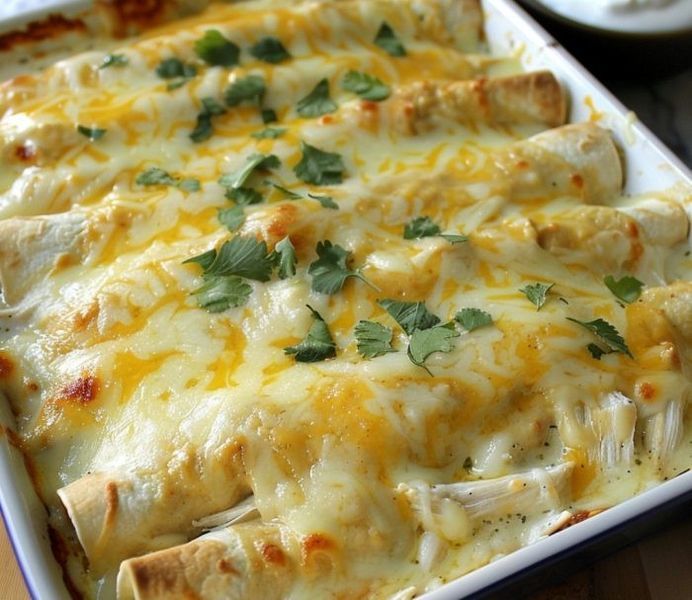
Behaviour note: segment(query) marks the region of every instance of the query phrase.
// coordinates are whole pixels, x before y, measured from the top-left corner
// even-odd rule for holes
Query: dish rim
[[[490,45],[508,43],[498,37],[491,40],[489,18],[504,19],[518,37],[514,49],[537,62],[550,65],[571,92],[573,86],[587,90],[594,98],[594,106],[609,112],[605,115],[609,127],[622,127],[624,120],[637,142],[631,145],[624,141],[627,132],[615,131],[628,161],[627,169],[636,168],[639,152],[643,163],[655,158],[659,161],[654,167],[647,162],[649,171],[657,170],[664,180],[685,182],[692,186],[692,174],[686,165],[675,155],[640,121],[631,123],[628,109],[582,66],[522,8],[511,0],[480,0],[486,16],[485,30]],[[692,472],[686,472],[615,506],[571,528],[522,548],[464,575],[421,597],[427,600],[451,600],[489,592],[491,588],[534,569],[540,563],[577,549],[598,537],[612,535],[634,520],[669,503],[692,495]],[[5,442],[0,444],[0,516],[4,521],[9,539],[30,596],[35,599],[47,598],[70,599],[62,578],[62,569],[52,556],[46,533],[37,532],[36,515],[38,499],[29,479],[19,452],[9,442],[7,435],[1,435]],[[34,10],[24,16],[13,19],[10,26],[17,27],[31,20],[41,19],[61,9],[59,5],[43,10]],[[66,0],[63,4],[72,16],[77,7],[84,6],[86,0]],[[570,121],[585,114],[584,109],[573,101]],[[0,408],[0,426],[12,424],[7,411]],[[646,172],[636,179],[647,181]],[[0,24],[0,30],[5,30],[6,21]]]

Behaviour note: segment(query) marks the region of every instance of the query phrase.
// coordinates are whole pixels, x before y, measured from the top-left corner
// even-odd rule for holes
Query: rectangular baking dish
[[[527,69],[550,68],[568,89],[571,100],[570,121],[591,120],[612,130],[623,152],[626,166],[626,193],[638,193],[668,188],[674,185],[692,185],[692,176],[686,166],[675,156],[641,123],[522,10],[512,0],[482,0],[486,16],[486,36],[492,52],[499,55],[514,55]],[[647,529],[653,529],[671,511],[688,509],[692,500],[692,472],[687,472],[573,527],[505,556],[426,595],[426,600],[449,600],[469,597],[480,598],[507,594],[507,586],[538,572],[554,571],[556,564],[570,557],[580,563],[593,558],[594,547],[603,552],[631,541]],[[45,525],[45,510],[32,488],[21,454],[11,443],[6,429],[13,427],[13,418],[4,399],[0,399],[0,506],[8,532],[31,596],[37,599],[69,599],[69,594],[63,582],[61,570],[53,557]],[[54,3],[49,9],[31,11],[29,19],[40,19],[57,10]],[[85,0],[73,0],[62,3],[70,13],[85,6]],[[22,23],[15,18],[0,24],[0,32],[15,29]]]

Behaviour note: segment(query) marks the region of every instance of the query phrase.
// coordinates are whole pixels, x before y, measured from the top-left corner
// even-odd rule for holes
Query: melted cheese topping
[[[514,61],[486,56],[473,32],[453,38],[433,2],[344,2],[287,6],[274,2],[212,7],[200,15],[158,29],[113,51],[127,57],[128,65],[99,69],[105,52],[90,51],[59,62],[40,73],[16,78],[0,91],[5,163],[0,183],[0,216],[10,241],[0,249],[4,305],[0,310],[0,389],[13,410],[24,451],[35,466],[35,484],[55,527],[70,545],[69,575],[88,597],[111,597],[120,559],[181,543],[202,533],[192,522],[229,508],[250,493],[264,523],[279,523],[301,540],[301,557],[316,543],[324,555],[287,580],[284,596],[386,597],[402,590],[412,598],[564,525],[566,520],[611,506],[690,466],[692,443],[688,409],[692,320],[688,232],[689,188],[627,199],[589,189],[589,169],[531,140],[542,125],[463,123],[441,117],[415,136],[393,130],[391,104],[362,101],[339,85],[347,70],[365,71],[396,89],[419,80],[454,80],[519,72]],[[287,235],[297,250],[297,274],[256,283],[245,305],[214,314],[199,307],[192,293],[204,282],[198,265],[182,263],[235,235],[256,236],[272,248]],[[384,298],[421,302],[445,323],[463,308],[479,308],[491,314],[494,324],[469,332],[458,326],[452,350],[429,355],[422,369],[407,357],[408,336],[376,301]],[[87,570],[55,492],[92,474],[105,474],[118,484],[89,553],[93,568]],[[222,100],[226,86],[250,74],[263,76],[268,89],[261,102],[276,111],[284,134],[272,140],[251,137],[263,127],[257,107],[244,104],[212,118],[213,136],[199,144],[190,139],[204,97]],[[265,200],[245,208],[246,220],[236,235],[219,223],[217,210],[230,207],[218,178],[241,167],[256,152],[279,156],[281,167],[249,180]],[[307,269],[323,239],[341,245],[371,285],[353,277],[333,296],[314,292]],[[343,184],[308,186],[294,175],[302,141],[341,156],[346,167]],[[306,303],[322,314],[337,345],[336,359],[300,364],[283,349],[303,340],[313,320]],[[239,67],[206,66],[195,58],[194,43],[209,29],[217,29],[243,49]],[[353,326],[368,319],[392,328],[394,352],[367,361],[358,353]],[[631,350],[592,357],[586,344],[608,345],[565,317],[587,321],[602,318],[617,328]],[[339,110],[318,118],[298,117],[295,105],[324,77]],[[200,191],[136,184],[137,175],[154,166],[201,182]],[[172,57],[197,64],[197,75],[172,91],[154,71],[161,60]],[[122,551],[107,542],[109,518],[144,523],[139,546]],[[427,215],[445,232],[466,234],[469,241],[453,245],[440,236],[404,240],[404,224]],[[276,66],[253,58],[245,49],[266,35],[279,37],[293,58]],[[634,276],[646,285],[639,301],[625,305],[602,282],[606,276]],[[391,57],[371,42],[385,20],[407,48],[405,57]],[[264,178],[298,193],[330,195],[339,207],[333,211],[308,198],[288,200]],[[539,311],[519,289],[537,282],[554,284]],[[469,489],[485,495],[487,506],[481,511],[464,498]],[[89,142],[75,126],[106,129],[103,138]],[[21,147],[30,165],[16,158]]]

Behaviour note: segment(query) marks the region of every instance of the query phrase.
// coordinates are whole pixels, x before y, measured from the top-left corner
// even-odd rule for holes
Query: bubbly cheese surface
[[[683,187],[633,198],[621,197],[605,138],[595,128],[550,130],[537,119],[484,120],[453,112],[463,91],[452,92],[444,83],[521,75],[515,60],[487,56],[478,29],[464,20],[463,1],[347,1],[339,2],[214,4],[198,15],[157,28],[118,47],[81,53],[33,74],[16,76],[0,88],[2,171],[0,175],[0,391],[15,415],[15,429],[54,528],[70,550],[65,572],[84,597],[114,598],[121,561],[195,540],[218,545],[246,535],[262,548],[263,572],[286,567],[276,597],[412,598],[574,522],[616,504],[690,467],[692,451],[689,399],[692,362],[692,264],[689,240],[690,189]],[[215,278],[193,259],[236,238],[262,242],[267,255],[288,238],[296,253],[295,273],[281,278],[276,266],[266,281],[240,274],[247,298],[214,313],[199,290]],[[314,289],[320,242],[341,247],[349,277],[330,295]],[[310,183],[299,173],[308,146],[339,157],[340,182]],[[218,31],[241,50],[236,66],[209,65],[194,50],[209,30]],[[285,351],[305,340],[322,318],[335,349],[311,363]],[[437,320],[409,331],[385,308],[386,300],[423,305]],[[362,320],[378,324],[392,344],[379,357],[365,358],[355,331]],[[348,72],[366,73],[390,88],[387,99],[367,100],[342,85]],[[324,79],[334,108],[318,116],[301,116],[296,107]],[[259,166],[237,187],[255,192],[247,206],[227,182],[258,154],[279,159]],[[278,38],[290,56],[272,64],[248,50],[266,37]],[[223,513],[244,500],[252,505],[244,523],[206,533],[204,523],[225,524]],[[234,105],[227,90],[252,75],[266,90]],[[383,23],[388,25],[406,52],[395,57],[374,42]],[[405,227],[425,216],[439,228],[432,235],[404,236]],[[161,62],[175,58],[195,72],[162,79]],[[636,280],[634,296],[617,297],[604,281]],[[478,328],[463,323],[466,308],[491,317]],[[232,231],[225,222],[234,205],[243,218]],[[167,172],[152,184],[141,177],[154,167]],[[199,124],[210,126],[208,139],[190,139]],[[261,110],[275,110],[277,122],[262,123]],[[418,342],[430,353],[415,361]],[[210,98],[224,112],[209,115]],[[243,582],[260,578],[249,566]],[[249,586],[232,597],[251,597]],[[109,55],[121,63],[103,67]],[[427,96],[419,82],[434,86]]]

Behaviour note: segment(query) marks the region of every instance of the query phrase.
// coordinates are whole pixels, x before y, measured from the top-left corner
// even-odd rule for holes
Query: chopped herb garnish
[[[156,68],[156,74],[163,79],[174,79],[179,78],[188,79],[194,77],[197,72],[196,67],[193,65],[184,63],[179,59],[174,57],[162,60]]]
[[[205,270],[209,268],[216,258],[217,252],[214,248],[199,255],[190,258],[182,262],[182,264],[188,264],[190,263],[199,265]]]
[[[223,175],[217,182],[228,189],[233,189],[242,187],[249,177],[257,170],[278,169],[281,165],[281,160],[275,155],[264,155],[259,153],[255,153],[247,157],[246,164],[234,172]]]
[[[98,128],[94,127],[94,128],[87,127],[82,125],[78,125],[77,128],[78,132],[86,137],[91,141],[95,141],[98,140],[104,136],[107,130],[106,129]]]
[[[408,355],[409,359],[415,364],[424,368],[431,374],[424,364],[427,357],[436,352],[442,352],[446,353],[450,352],[454,349],[453,338],[459,337],[459,333],[452,327],[444,325],[439,325],[426,329],[418,329],[412,333],[409,340]]]
[[[520,292],[524,293],[529,300],[540,310],[545,303],[549,292],[554,285],[554,283],[546,284],[538,282],[534,284],[529,284],[519,290]]]
[[[252,137],[258,139],[275,139],[283,135],[287,130],[284,128],[277,128],[269,127],[262,130],[255,132],[251,134]]]
[[[590,343],[587,345],[587,349],[590,353],[593,358],[599,361],[603,355],[612,353],[614,351],[610,349],[604,349],[594,343]]]
[[[316,200],[320,203],[323,208],[334,209],[339,209],[338,205],[331,196],[319,195],[308,193],[308,197],[312,199]]]
[[[351,253],[337,244],[333,244],[328,240],[317,243],[316,251],[319,258],[308,266],[308,274],[312,275],[312,289],[318,292],[331,295],[341,290],[346,280],[351,277],[359,278],[367,284],[367,280],[356,270],[348,268],[348,261]]]
[[[287,236],[275,245],[275,249],[272,257],[277,265],[280,279],[285,279],[296,274],[296,265],[297,261],[295,249],[289,237]]]
[[[319,149],[304,142],[301,143],[302,156],[301,160],[294,168],[294,172],[298,178],[307,183],[318,185],[322,185],[341,184],[345,167],[339,154],[326,152]]]
[[[123,67],[129,64],[129,59],[126,55],[120,54],[107,54],[104,58],[99,67],[99,69],[103,69],[111,67]]]
[[[410,337],[415,331],[428,329],[438,324],[440,320],[437,316],[429,312],[423,302],[412,302],[398,301],[387,299],[378,300],[378,304],[387,311]]]
[[[215,276],[207,278],[202,286],[192,293],[196,298],[200,307],[205,309],[212,313],[222,312],[231,307],[238,307],[245,304],[252,290],[251,286],[244,281],[241,277],[230,275],[232,276]]]
[[[212,29],[205,32],[204,36],[195,42],[194,48],[197,55],[204,61],[210,65],[230,67],[238,64],[240,50],[238,46],[226,38],[217,30]]]
[[[222,245],[217,254],[213,263],[206,268],[204,275],[218,276],[235,275],[259,281],[269,281],[273,266],[273,262],[267,250],[266,243],[253,237],[236,236]]]
[[[300,116],[308,118],[316,117],[336,111],[338,107],[334,101],[330,98],[329,91],[329,83],[327,79],[322,79],[307,96],[298,101],[297,106],[297,111]]]
[[[195,192],[201,190],[201,185],[198,179],[192,178],[180,178],[172,176],[166,171],[157,167],[151,167],[138,175],[135,181],[138,185],[149,186],[156,185],[173,186],[187,192]]]
[[[289,200],[296,200],[304,198],[300,194],[296,193],[289,189],[278,184],[271,182],[267,182]]]
[[[626,303],[631,303],[637,300],[640,296],[644,283],[631,276],[624,276],[616,281],[612,275],[608,275],[604,279],[605,284],[616,297]]]
[[[391,27],[385,22],[383,22],[374,39],[374,44],[378,46],[392,56],[397,57],[401,57],[406,55],[406,51],[403,45],[396,35]]]
[[[261,203],[264,199],[261,193],[251,188],[243,187],[238,188],[227,188],[225,195],[227,199],[232,200],[239,206],[246,206]]]
[[[396,351],[391,344],[393,333],[391,329],[379,323],[365,320],[360,320],[356,326],[354,331],[359,354],[365,358],[372,358]]]
[[[403,235],[404,239],[417,239],[434,236],[439,236],[454,244],[468,241],[468,237],[462,234],[450,234],[442,233],[440,227],[432,221],[430,217],[425,216],[423,217],[417,217],[405,225]]]
[[[273,64],[277,64],[283,61],[291,58],[291,56],[283,45],[280,40],[274,37],[265,37],[261,39],[249,49],[250,54],[259,60]]]
[[[425,237],[436,236],[441,233],[441,229],[438,225],[434,223],[430,217],[425,216],[423,217],[417,217],[405,225],[403,235],[404,239],[417,239]]]
[[[357,94],[365,100],[378,101],[384,100],[389,97],[391,91],[389,87],[377,78],[369,74],[355,71],[348,71],[344,77],[341,85],[344,90],[353,92]]]
[[[224,93],[225,101],[228,106],[236,106],[243,102],[250,102],[260,105],[266,90],[264,79],[260,76],[256,75],[250,75],[236,80],[228,86]]]
[[[455,320],[466,330],[470,332],[476,329],[493,324],[493,320],[490,314],[480,309],[474,308],[462,308],[455,316]]]
[[[223,209],[219,209],[217,217],[221,224],[227,227],[231,232],[235,232],[243,225],[245,218],[244,210],[242,206],[234,206],[234,207]]]
[[[567,317],[568,320],[576,323],[594,334],[604,342],[612,351],[627,354],[630,358],[634,358],[625,342],[625,341],[614,326],[608,322],[600,318],[587,322],[569,317]],[[593,349],[589,348],[590,352],[594,355]]]
[[[336,356],[336,345],[332,337],[327,325],[319,313],[308,305],[313,317],[313,322],[306,337],[299,344],[284,348],[284,352],[289,355],[294,355],[297,362],[318,362]]]
[[[212,123],[212,117],[220,115],[226,112],[225,108],[217,101],[214,98],[206,97],[201,100],[202,104],[202,108],[197,117],[197,122],[195,128],[189,136],[196,144],[210,138],[213,132]]]
[[[261,110],[261,118],[263,123],[266,124],[272,123],[278,121],[278,117],[274,109],[265,109],[267,108]]]

